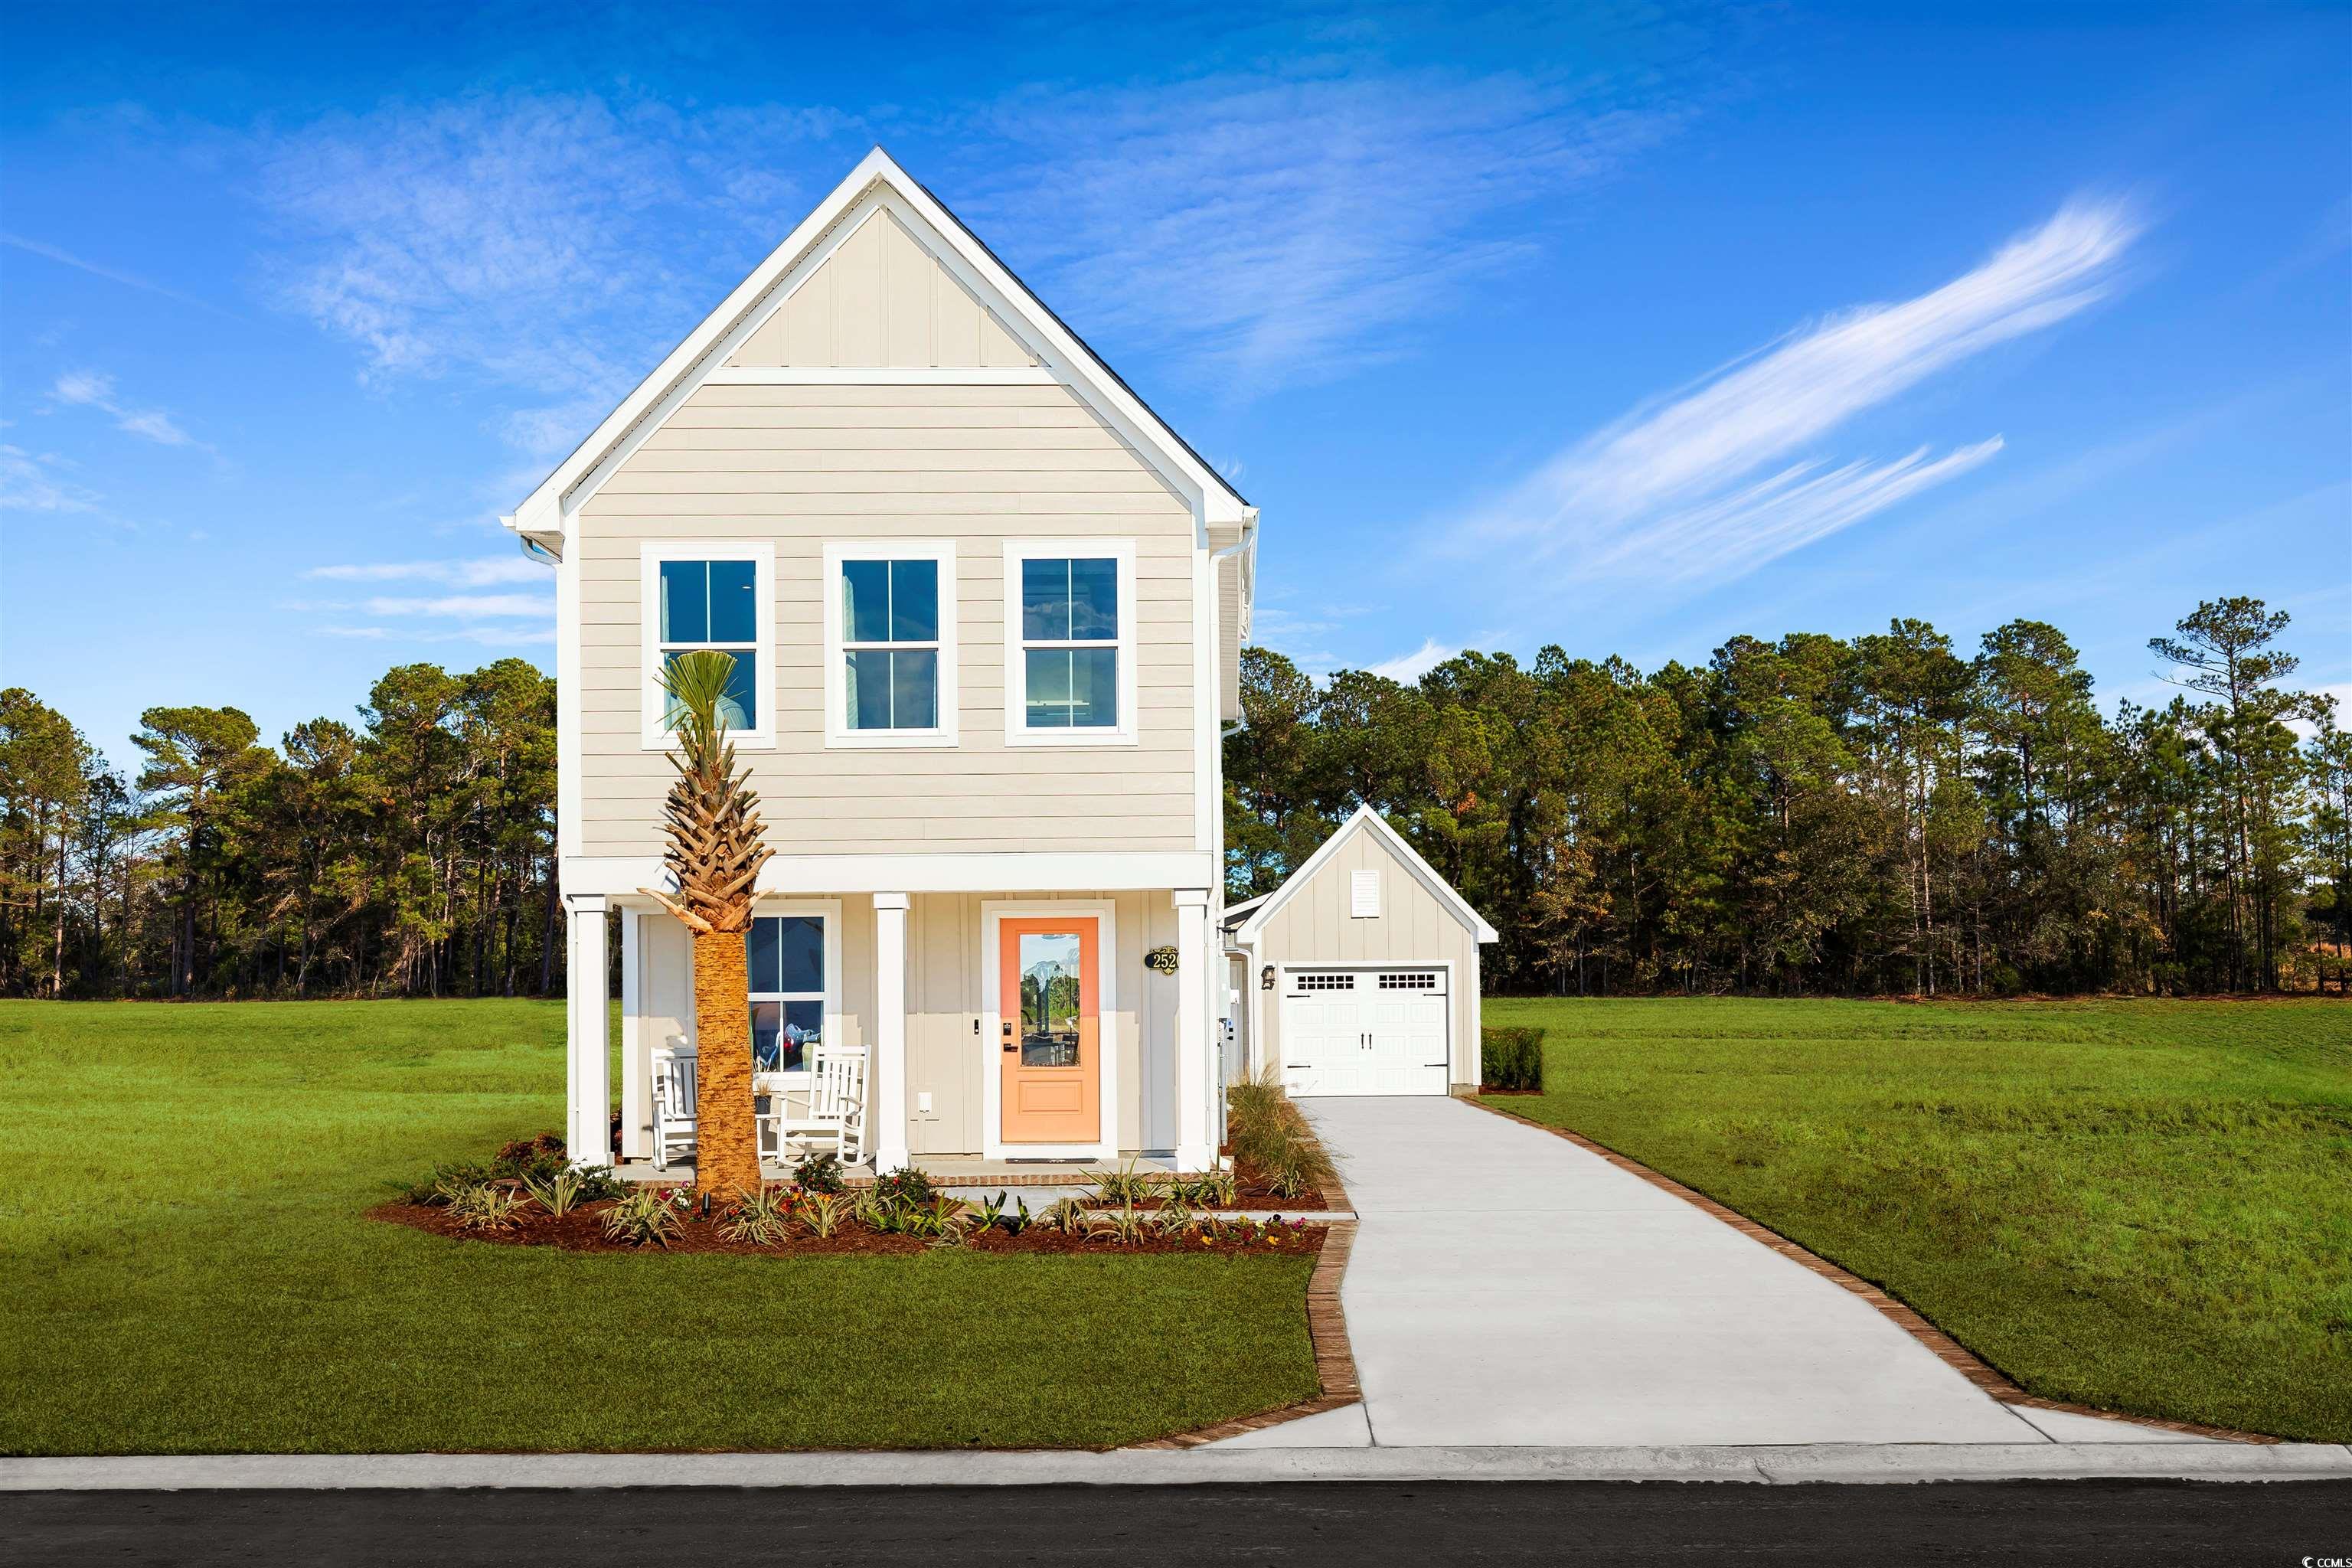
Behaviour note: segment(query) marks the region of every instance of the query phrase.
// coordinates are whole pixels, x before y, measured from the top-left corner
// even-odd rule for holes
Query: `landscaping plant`
[[[682,1230],[677,1204],[670,1191],[639,1187],[622,1195],[604,1213],[603,1223],[605,1235],[611,1239],[641,1247],[650,1246],[666,1247]]]
[[[914,1205],[929,1205],[935,1197],[935,1191],[928,1175],[919,1169],[910,1166],[883,1175],[877,1180],[870,1190],[877,1196]]]
[[[656,679],[669,696],[677,742],[670,759],[677,773],[666,798],[664,865],[676,883],[675,892],[644,889],[693,933],[692,967],[698,1047],[696,1185],[699,1193],[728,1196],[761,1186],[754,1112],[746,936],[753,917],[753,892],[758,871],[773,852],[762,845],[763,827],[747,771],[739,771],[721,706],[735,666],[730,654],[703,649],[671,658]]]
[[[1106,1241],[1118,1245],[1134,1245],[1148,1239],[1151,1232],[1151,1216],[1148,1211],[1139,1210],[1130,1204],[1113,1209],[1093,1210],[1088,1218],[1086,1236],[1089,1242]]]
[[[1050,1229],[1070,1235],[1081,1234],[1086,1230],[1090,1212],[1085,1201],[1076,1196],[1066,1196],[1055,1201],[1038,1218],[1037,1222]]]
[[[725,1211],[720,1223],[720,1232],[728,1240],[764,1247],[781,1246],[790,1238],[795,1205],[795,1194],[782,1187],[765,1187],[742,1193]]]
[[[804,1154],[795,1164],[793,1180],[803,1193],[837,1194],[846,1190],[841,1163],[836,1153],[827,1151],[813,1151]]]
[[[501,1183],[483,1182],[463,1189],[451,1197],[447,1205],[452,1218],[464,1229],[503,1230],[514,1228],[519,1223],[519,1216],[527,1198]]]
[[[1534,1026],[1488,1026],[1481,1028],[1482,1087],[1489,1090],[1541,1092],[1543,1086],[1543,1048],[1545,1030]]]
[[[1087,1178],[1094,1186],[1093,1201],[1105,1204],[1128,1205],[1149,1201],[1157,1194],[1161,1180],[1160,1173],[1139,1170],[1135,1156],[1130,1156],[1118,1171],[1088,1172]]]
[[[819,1192],[807,1194],[797,1207],[797,1216],[812,1236],[819,1239],[830,1238],[851,1213],[851,1206],[841,1194]]]

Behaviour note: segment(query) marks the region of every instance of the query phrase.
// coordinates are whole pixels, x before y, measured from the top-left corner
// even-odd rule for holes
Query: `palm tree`
[[[697,1055],[697,1190],[727,1196],[761,1186],[751,1080],[752,1062],[745,934],[753,919],[753,889],[760,868],[770,857],[748,774],[739,773],[722,709],[733,667],[733,655],[698,650],[677,657],[657,679],[672,700],[678,745],[670,756],[678,774],[667,795],[665,865],[676,883],[675,894],[641,889],[676,916],[692,933]]]

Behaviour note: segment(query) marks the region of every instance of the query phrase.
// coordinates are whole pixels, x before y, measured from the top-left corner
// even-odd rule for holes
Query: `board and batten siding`
[[[1451,962],[1451,1007],[1455,1081],[1475,1084],[1479,1064],[1476,936],[1440,902],[1375,833],[1358,830],[1272,915],[1257,935],[1257,963],[1293,966],[1376,963],[1408,967],[1415,963]],[[1350,915],[1351,874],[1358,869],[1377,869],[1381,877],[1381,914],[1359,919]],[[1278,988],[1264,996],[1257,1018],[1264,1032],[1263,1060],[1279,1066],[1283,1062]]]
[[[660,804],[673,772],[662,752],[643,745],[642,542],[768,542],[775,552],[774,748],[743,751],[773,845],[783,854],[941,852],[1194,850],[1193,512],[1145,460],[1062,385],[702,385],[583,506],[569,549],[579,552],[582,740],[581,852],[592,856],[658,855]],[[954,746],[827,750],[824,720],[823,556],[827,543],[945,538],[955,542],[960,743]],[[1029,538],[1132,540],[1136,550],[1138,744],[1010,747],[1004,742],[1004,541]]]
[[[1035,365],[1037,358],[887,209],[876,208],[845,238],[834,255],[809,275],[727,362],[730,367],[1013,367]]]

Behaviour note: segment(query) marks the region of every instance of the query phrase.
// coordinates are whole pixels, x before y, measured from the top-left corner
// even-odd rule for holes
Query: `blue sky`
[[[824,16],[646,6],[321,7],[16,6],[0,66],[0,681],[33,687],[116,755],[150,703],[236,703],[272,736],[307,716],[346,715],[389,663],[551,657],[551,589],[494,522],[878,140],[943,197],[1264,510],[1259,638],[1308,666],[1416,669],[1458,647],[1698,661],[1733,633],[1864,632],[1919,615],[1962,645],[2013,616],[2058,623],[2114,698],[2162,698],[2143,644],[2203,597],[2248,592],[2292,612],[2306,683],[2352,694],[2352,20],[2340,7],[2131,5],[1387,10],[1197,10],[1139,23],[1095,6],[950,18],[873,5]]]

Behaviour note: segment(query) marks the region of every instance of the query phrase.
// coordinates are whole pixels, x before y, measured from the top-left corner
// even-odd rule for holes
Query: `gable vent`
[[[1352,918],[1378,918],[1381,913],[1381,874],[1377,868],[1353,870],[1350,875],[1350,912]]]

